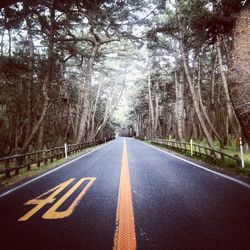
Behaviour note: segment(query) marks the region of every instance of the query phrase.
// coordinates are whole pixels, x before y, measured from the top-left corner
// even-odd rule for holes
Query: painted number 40
[[[45,219],[61,219],[70,216],[73,212],[79,202],[83,197],[96,179],[97,178],[90,177],[86,177],[88,178],[83,178],[78,181],[75,185],[70,188],[68,192],[63,195],[49,210],[43,214],[42,218]],[[61,192],[69,185],[76,179],[72,178],[68,180],[51,189],[50,190],[34,199],[30,200],[23,205],[37,205],[17,221],[25,221],[27,220],[36,213],[47,204],[49,204],[53,203],[56,199],[55,197]],[[85,182],[89,182],[87,184],[74,200],[65,211],[57,211],[60,206]],[[50,194],[49,196],[43,199],[42,197],[46,196],[46,195]]]

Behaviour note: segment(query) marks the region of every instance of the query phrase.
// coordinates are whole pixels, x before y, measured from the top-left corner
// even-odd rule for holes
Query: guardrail
[[[222,160],[223,162],[227,158],[235,162],[237,166],[240,166],[241,162],[241,160],[239,156],[238,155],[234,156],[228,154],[223,151],[197,144],[198,143],[192,143],[192,147],[190,143],[186,142],[175,141],[159,139],[150,139],[152,143],[156,144],[161,145],[168,148],[178,150],[185,152],[192,152],[192,155],[203,156],[204,156],[213,160],[216,161]]]
[[[38,168],[40,167],[41,163],[48,164],[48,160],[51,164],[55,159],[57,160],[61,159],[65,157],[65,148],[64,146],[62,147],[58,147],[51,149],[38,151],[29,153],[16,155],[0,158],[0,175],[4,174],[6,178],[7,178],[11,177],[11,173],[14,172],[16,176],[17,175],[19,174],[20,169],[26,168],[27,171],[31,170],[31,166],[35,164],[36,164]],[[101,140],[90,142],[81,143],[77,144],[73,144],[67,145],[67,154],[70,155],[79,152],[84,149],[90,147],[104,143],[113,139],[115,138],[108,138],[110,139]]]

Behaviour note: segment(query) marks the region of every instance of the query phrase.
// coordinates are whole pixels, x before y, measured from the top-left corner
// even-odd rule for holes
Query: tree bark
[[[1,56],[5,55],[4,54],[4,49],[3,51],[4,47],[4,35],[5,31],[6,30],[2,29],[1,36]]]
[[[8,29],[8,38],[9,46],[8,50],[9,58],[13,57],[12,56],[12,42],[11,31],[12,30]]]
[[[179,30],[179,44],[181,56],[184,68],[185,73],[187,80],[190,92],[191,92],[192,100],[197,117],[203,132],[210,147],[213,147],[213,141],[208,129],[202,116],[202,114],[199,107],[199,101],[195,92],[191,77],[189,70],[188,61],[185,49],[184,48],[184,34],[183,27],[180,14],[180,10],[179,1],[181,0],[176,0],[176,11]]]
[[[42,150],[44,145],[44,135],[45,123],[43,122],[40,127],[38,133],[37,148],[37,150]]]
[[[214,135],[219,141],[222,148],[224,147],[224,144],[222,139],[217,132],[210,119],[206,111],[205,107],[203,103],[201,92],[201,83],[202,79],[201,76],[202,68],[201,57],[199,54],[198,59],[198,71],[197,84],[198,96],[201,109],[202,112],[208,124]]]
[[[241,126],[244,137],[247,143],[250,144],[250,79],[250,38],[250,4],[248,0],[245,6],[237,15],[236,22],[233,31],[234,38],[233,45],[232,56],[230,68],[229,79],[229,89],[231,98],[236,114]]]
[[[33,114],[32,110],[33,104],[33,77],[34,57],[34,47],[32,31],[31,32],[32,27],[32,23],[30,17],[27,17],[26,21],[27,27],[28,38],[29,50],[29,63],[28,61],[29,74],[28,78],[29,78],[26,84],[27,90],[27,120],[26,136],[26,140],[27,140],[31,133],[32,126],[33,120]]]
[[[82,111],[80,115],[79,127],[77,136],[76,143],[79,143],[85,139],[86,135],[86,129],[88,117],[90,110],[90,98],[92,82],[93,68],[96,55],[100,46],[100,43],[96,41],[93,45],[93,46],[90,57],[87,62],[84,91],[83,96]]]
[[[153,138],[156,136],[154,132],[155,117],[153,103],[152,97],[151,82],[150,74],[149,73],[147,81],[148,85],[148,90],[149,106],[149,117],[150,131],[151,129],[150,133]]]
[[[181,73],[179,81],[178,78],[176,71],[175,73],[175,84],[176,102],[175,113],[177,125],[177,134],[178,140],[183,141],[184,121],[184,95],[183,97],[184,91],[184,81],[182,73]]]
[[[211,113],[211,119],[213,123],[214,121],[214,124],[216,120],[215,105],[215,89],[216,81],[215,83],[216,71],[217,55],[216,53],[215,57],[212,62],[212,66],[211,79],[211,103],[210,107]]]
[[[223,62],[221,48],[221,39],[218,35],[217,38],[217,52],[219,65],[220,71],[221,76],[225,94],[226,102],[226,107],[228,116],[228,120],[231,127],[234,133],[235,137],[239,137],[240,136],[240,132],[238,122],[233,109],[232,104],[229,93],[228,86],[227,78],[223,67]]]
[[[75,142],[76,141],[79,133],[79,126],[81,115],[83,103],[84,89],[85,88],[81,87],[79,97],[78,95],[78,100],[76,106],[76,116],[73,122],[74,126],[73,125],[74,130],[74,134],[73,138]]]
[[[97,107],[98,99],[99,101],[100,92],[102,84],[102,80],[99,84],[97,94],[95,100],[94,106],[93,107],[93,111],[91,119],[91,137],[93,137],[95,129],[95,116]]]
[[[155,110],[154,125],[153,130],[154,130],[153,134],[154,133],[156,137],[160,135],[158,135],[159,115],[159,84],[157,80],[156,84],[155,95]]]

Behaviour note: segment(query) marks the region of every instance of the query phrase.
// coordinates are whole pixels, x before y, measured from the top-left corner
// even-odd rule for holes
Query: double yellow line
[[[114,245],[113,249],[132,250],[136,249],[136,243],[135,228],[132,197],[128,162],[126,142],[124,138],[123,152],[121,168],[120,181],[118,200],[117,210],[116,215],[116,230],[114,238]]]

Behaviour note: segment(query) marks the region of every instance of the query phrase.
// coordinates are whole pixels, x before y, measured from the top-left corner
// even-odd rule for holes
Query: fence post
[[[15,171],[15,175],[18,175],[19,173],[19,166],[20,158],[16,157],[18,158],[15,158],[15,167],[16,167]]]
[[[243,169],[245,167],[244,162],[244,155],[242,142],[242,138],[238,138],[240,139],[240,145],[241,159],[241,165]]]
[[[5,163],[5,177],[8,178],[10,177],[9,164],[10,166],[10,160],[8,159]]]
[[[194,140],[190,139],[190,153],[192,157],[193,155],[193,141]]]
[[[65,142],[64,146],[65,150],[65,155],[66,161],[68,157],[67,152],[67,144]]]
[[[44,158],[44,164],[47,164],[48,156],[47,155],[48,151],[47,150],[43,152]]]
[[[52,150],[53,149],[49,150],[50,159],[50,163],[53,163],[53,154]]]
[[[37,167],[40,168],[40,157],[39,152],[36,152],[36,155]]]
[[[25,156],[26,160],[25,161],[27,164],[27,171],[30,171],[31,169],[31,165],[29,163],[29,156]]]

